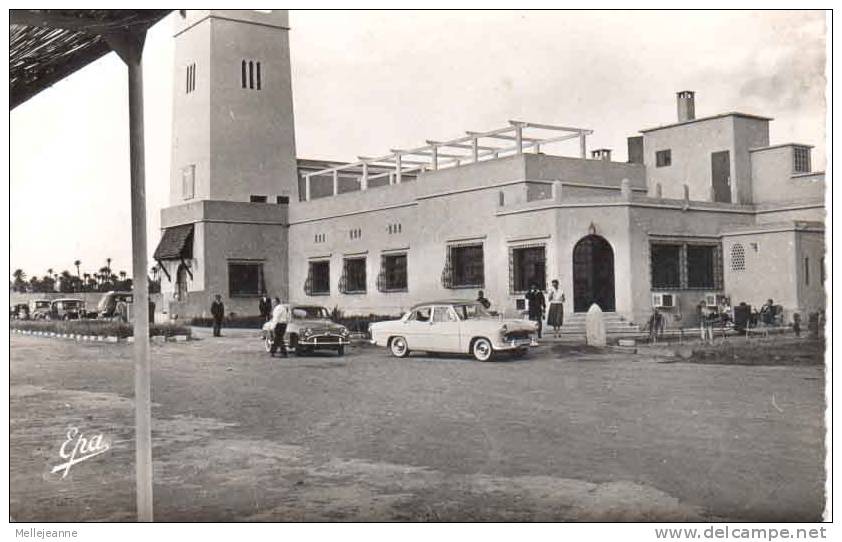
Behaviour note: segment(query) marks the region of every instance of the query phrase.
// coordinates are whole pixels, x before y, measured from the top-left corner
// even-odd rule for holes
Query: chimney
[[[677,93],[677,106],[678,122],[685,122],[695,119],[695,106],[694,93],[693,91],[685,90]]]
[[[596,160],[611,161],[611,149],[607,149],[603,148],[604,149],[596,149],[591,151],[592,159]]]

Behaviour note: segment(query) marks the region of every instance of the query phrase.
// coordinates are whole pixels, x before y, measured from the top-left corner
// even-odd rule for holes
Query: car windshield
[[[36,301],[35,303],[35,307],[38,308],[49,308],[52,302],[48,301]]]
[[[324,307],[316,306],[297,306],[292,309],[292,316],[296,319],[328,319],[329,315],[327,311]]]
[[[488,318],[491,317],[490,313],[479,303],[468,303],[464,304],[452,305],[461,320]]]

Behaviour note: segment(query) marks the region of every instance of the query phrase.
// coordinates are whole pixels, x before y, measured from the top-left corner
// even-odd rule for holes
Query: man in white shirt
[[[274,340],[270,350],[270,354],[273,358],[276,351],[279,347],[282,357],[287,357],[287,352],[284,337],[290,319],[291,313],[289,305],[284,303],[278,303],[273,310],[271,320],[274,331]]]

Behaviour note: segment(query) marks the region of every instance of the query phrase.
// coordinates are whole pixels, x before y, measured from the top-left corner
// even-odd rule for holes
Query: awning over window
[[[154,255],[154,259],[158,261],[191,259],[193,254],[193,238],[194,224],[186,224],[165,229],[164,234],[156,249]]]

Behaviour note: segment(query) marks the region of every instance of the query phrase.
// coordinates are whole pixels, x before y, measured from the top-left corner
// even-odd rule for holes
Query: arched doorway
[[[600,236],[592,234],[579,240],[573,250],[573,278],[574,312],[586,312],[594,302],[605,312],[613,312],[615,307],[614,260],[613,249],[606,239]]]
[[[186,301],[188,293],[187,268],[183,263],[178,266],[176,276],[176,281],[174,295],[176,301]]]

